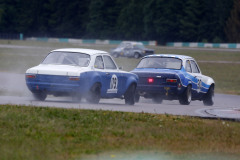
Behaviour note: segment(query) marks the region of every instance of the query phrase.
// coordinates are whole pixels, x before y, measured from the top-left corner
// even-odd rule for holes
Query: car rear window
[[[179,69],[177,70],[181,69],[182,64],[182,60],[178,59],[179,58],[169,57],[147,57],[149,58],[145,58],[140,61],[137,67],[138,68],[151,68],[168,69]]]
[[[82,53],[70,52],[62,52],[56,51],[58,52],[52,52],[46,57],[42,63],[43,64],[51,64],[68,65],[74,65],[82,67],[87,67],[90,61],[90,55]]]

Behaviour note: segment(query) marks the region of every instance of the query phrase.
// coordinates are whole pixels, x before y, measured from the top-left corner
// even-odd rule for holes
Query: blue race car
[[[47,95],[62,96],[72,96],[76,100],[81,100],[82,97],[87,99],[86,100],[91,103],[99,103],[100,98],[124,98],[126,104],[132,105],[135,103],[134,98],[135,90],[137,85],[138,79],[137,75],[132,73],[123,71],[119,69],[114,61],[110,55],[106,52],[97,50],[85,49],[78,49],[59,49],[51,51],[43,61],[40,65],[31,68],[26,71],[26,83],[28,88],[33,94],[36,99],[42,101],[46,99]]]
[[[211,106],[214,102],[213,103],[214,90],[215,84],[213,79],[209,77],[202,75],[199,67],[196,62],[192,57],[180,55],[160,54],[158,55],[151,55],[143,57],[135,69],[131,72],[136,74],[139,76],[139,80],[135,97],[136,101],[138,101],[141,95],[142,97],[154,99],[152,100],[157,103],[161,103],[163,99],[172,100],[179,100],[180,104],[185,105],[189,105],[192,100],[199,100],[203,101],[204,105]]]

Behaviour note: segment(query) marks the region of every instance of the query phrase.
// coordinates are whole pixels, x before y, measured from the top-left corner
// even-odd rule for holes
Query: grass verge
[[[107,152],[122,151],[122,152],[147,151],[152,151],[169,153],[177,155],[211,154],[218,155],[231,155],[232,159],[239,158],[240,154],[240,123],[217,120],[209,120],[190,117],[151,114],[143,113],[131,113],[104,111],[65,109],[4,105],[0,105],[0,150],[1,154],[0,159],[32,159],[36,160],[41,159],[81,159],[87,155],[96,155]]]

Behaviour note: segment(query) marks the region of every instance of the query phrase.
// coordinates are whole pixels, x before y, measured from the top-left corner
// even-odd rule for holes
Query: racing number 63
[[[118,89],[117,90],[118,83],[118,79],[116,75],[114,75],[116,74],[112,75],[110,83],[110,89],[107,90],[107,93],[117,93]]]

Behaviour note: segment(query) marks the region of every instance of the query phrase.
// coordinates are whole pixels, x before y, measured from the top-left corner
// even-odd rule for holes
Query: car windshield
[[[118,48],[122,48],[126,47],[129,43],[120,43],[118,46]]]
[[[87,67],[90,61],[90,55],[82,53],[68,52],[64,52],[54,51],[56,52],[51,52],[44,60],[42,63],[43,64],[50,64],[67,65],[74,65],[82,67]]]
[[[135,44],[134,47],[137,48],[144,49],[145,48],[143,44]]]
[[[147,57],[149,58],[145,58],[141,60],[137,67],[138,68],[151,68],[168,69],[181,69],[182,64],[182,60],[176,58],[168,57]]]

